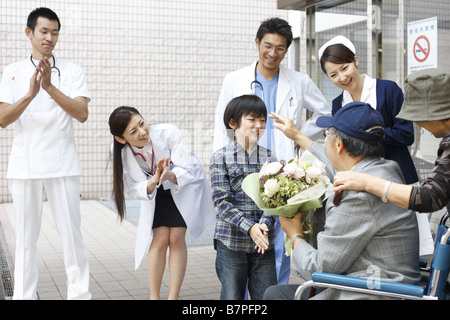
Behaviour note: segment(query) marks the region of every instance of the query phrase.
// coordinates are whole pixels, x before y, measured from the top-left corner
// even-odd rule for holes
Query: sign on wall
[[[408,37],[407,48],[408,74],[421,70],[429,68],[437,68],[437,17],[433,17],[408,23],[407,28]]]

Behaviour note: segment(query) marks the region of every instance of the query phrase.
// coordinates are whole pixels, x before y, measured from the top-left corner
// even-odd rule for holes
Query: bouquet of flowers
[[[300,159],[297,157],[291,160],[287,164],[285,161],[265,163],[260,172],[249,175],[243,180],[242,187],[244,191],[255,203],[261,210],[269,214],[291,218],[295,216],[298,211],[302,211],[302,224],[305,237],[310,234],[312,225],[306,219],[313,209],[322,207],[322,201],[329,185],[330,181],[325,172],[325,164],[321,162],[309,152],[305,151]],[[290,248],[286,239],[286,249],[288,256],[290,253]]]

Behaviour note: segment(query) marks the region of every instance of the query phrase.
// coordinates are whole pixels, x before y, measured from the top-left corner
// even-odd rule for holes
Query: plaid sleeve
[[[217,214],[220,218],[247,233],[251,226],[252,226],[256,223],[246,218],[245,214],[234,205],[234,195],[231,189],[229,176],[227,166],[221,153],[217,152],[211,159],[210,168],[211,184],[212,198]]]
[[[266,224],[266,225],[270,230],[274,225],[275,221],[275,217],[273,215],[267,214],[264,213],[261,218],[259,222],[261,224]]]
[[[409,209],[410,209],[420,212],[433,212],[439,210],[444,207],[449,203],[450,197],[449,179],[450,173],[450,135],[446,135],[440,144],[438,152],[438,157],[435,162],[435,166],[423,184],[419,187],[414,186],[412,189],[409,202]]]

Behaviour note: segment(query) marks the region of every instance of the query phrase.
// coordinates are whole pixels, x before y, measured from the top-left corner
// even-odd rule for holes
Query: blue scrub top
[[[263,86],[262,91],[259,85],[255,85],[255,94],[263,100],[265,104],[267,109],[268,115],[272,112],[276,112],[276,105],[278,84],[279,76],[279,72],[268,82],[257,70],[256,75],[256,80],[260,82]],[[269,149],[274,153],[276,153],[273,132],[274,128],[273,127],[274,119],[267,117],[266,125],[266,129],[263,136],[259,140],[258,144]]]

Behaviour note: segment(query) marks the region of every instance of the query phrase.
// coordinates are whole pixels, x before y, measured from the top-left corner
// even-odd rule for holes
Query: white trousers
[[[41,227],[43,199],[43,191],[45,191],[58,232],[61,238],[64,255],[65,270],[68,278],[67,299],[90,299],[89,284],[89,265],[82,238],[81,231],[80,200],[80,177],[64,177],[52,179],[9,180],[9,186],[13,199],[16,235],[16,244],[14,278],[14,290],[13,299],[37,299],[38,268],[36,258],[36,247]]]

